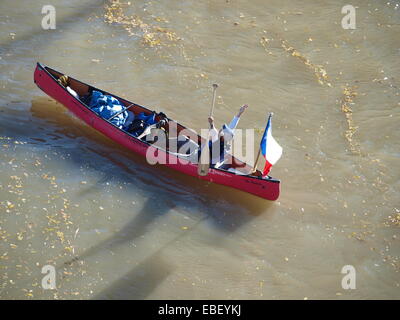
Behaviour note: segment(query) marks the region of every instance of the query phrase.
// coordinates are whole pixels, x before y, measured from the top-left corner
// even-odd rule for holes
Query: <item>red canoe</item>
[[[178,160],[177,155],[156,147],[145,141],[139,139],[119,128],[107,120],[101,117],[80,100],[76,98],[62,85],[57,81],[63,74],[38,62],[34,74],[34,81],[39,88],[54,99],[66,107],[90,126],[94,128],[116,142],[145,157],[149,147],[156,156],[164,156],[167,160],[166,166],[181,172],[198,178],[204,180],[238,189],[268,200],[275,200],[279,197],[280,187],[280,181],[270,177],[262,178],[257,175],[236,174],[224,169],[210,168],[208,175],[204,176],[198,176],[198,164],[186,161]],[[85,95],[92,90],[96,90],[116,98],[126,106],[133,105],[128,109],[136,115],[143,112],[149,115],[152,111],[142,106],[138,105],[69,77],[69,86],[81,96]],[[231,167],[241,172],[251,172],[252,167],[236,158],[232,157]],[[177,126],[178,133],[182,130],[187,128],[175,122]],[[197,135],[200,143],[204,139]]]

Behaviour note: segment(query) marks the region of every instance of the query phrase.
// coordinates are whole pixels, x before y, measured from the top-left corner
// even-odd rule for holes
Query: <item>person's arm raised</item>
[[[246,104],[242,106],[239,110],[239,111],[237,115],[238,118],[240,118],[240,117],[248,107],[248,105]]]

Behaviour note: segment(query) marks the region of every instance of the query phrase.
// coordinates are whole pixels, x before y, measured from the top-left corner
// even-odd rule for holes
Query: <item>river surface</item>
[[[0,9],[0,299],[398,299],[400,295],[400,58],[400,3],[392,0],[318,1],[314,0],[132,1],[61,0],[55,1],[1,0]],[[206,127],[211,98],[211,83],[219,83],[214,116],[218,125],[228,121],[245,102],[250,106],[239,123],[239,128],[254,128],[260,139],[269,112],[274,112],[273,135],[284,150],[281,160],[272,168],[271,175],[282,180],[280,198],[273,203],[227,187],[210,184],[159,166],[155,168],[86,125],[36,87],[33,81],[33,72],[37,61],[98,87],[159,111],[195,130]],[[49,4],[56,8],[56,30],[42,29],[42,6]],[[342,29],[342,6],[352,4],[356,11],[356,29]],[[56,290],[42,288],[42,267],[52,265],[56,271]],[[347,265],[354,266],[357,288],[344,290],[342,268]]]

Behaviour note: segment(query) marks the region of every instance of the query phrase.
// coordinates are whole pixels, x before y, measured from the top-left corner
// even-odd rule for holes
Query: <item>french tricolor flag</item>
[[[271,125],[272,112],[269,116],[266,128],[260,144],[260,150],[266,161],[265,166],[263,172],[263,177],[267,176],[269,172],[271,167],[279,160],[282,154],[283,149],[276,141],[272,136],[272,123]]]

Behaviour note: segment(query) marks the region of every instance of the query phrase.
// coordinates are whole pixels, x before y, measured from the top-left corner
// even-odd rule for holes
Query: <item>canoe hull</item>
[[[64,87],[60,85],[50,73],[46,70],[44,66],[38,63],[34,75],[34,81],[39,88],[55,100],[63,105],[79,118],[92,127],[119,144],[142,156],[153,155],[167,160],[165,166],[200,179],[227,186],[232,187],[268,200],[275,200],[279,197],[280,187],[280,181],[272,179],[268,180],[255,177],[236,175],[222,170],[214,169],[210,169],[207,176],[199,176],[197,170],[197,165],[177,158],[177,157],[154,147],[126,133],[100,117],[71,95]]]

